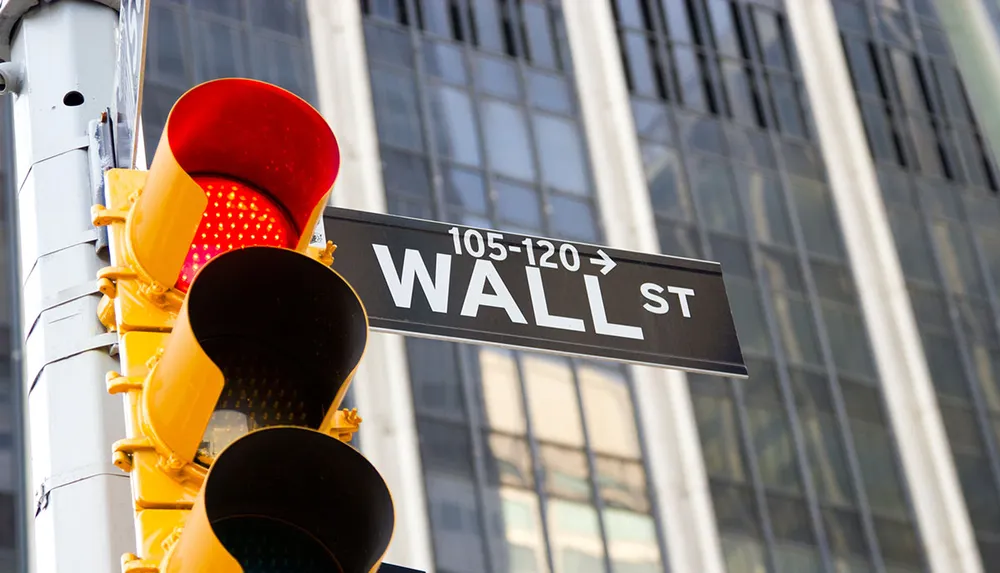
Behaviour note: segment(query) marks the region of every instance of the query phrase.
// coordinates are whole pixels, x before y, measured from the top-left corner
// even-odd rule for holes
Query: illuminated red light
[[[193,178],[205,191],[208,202],[199,227],[192,242],[175,287],[182,292],[186,292],[199,269],[217,255],[233,250],[249,246],[268,246],[292,248],[298,237],[298,233],[281,207],[266,194],[244,183],[215,176],[194,176]]]

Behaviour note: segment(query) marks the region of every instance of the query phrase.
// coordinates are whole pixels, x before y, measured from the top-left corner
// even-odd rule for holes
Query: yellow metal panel
[[[164,287],[171,288],[175,283],[207,205],[207,199],[204,191],[179,165],[170,148],[168,124],[155,154],[146,183],[134,206],[128,222],[128,242],[137,263],[148,276]]]
[[[203,482],[204,474],[200,476],[189,470],[169,473],[163,469],[164,458],[155,451],[147,450],[133,453],[132,488],[134,505],[138,509],[190,509]]]
[[[172,510],[152,509],[137,512],[135,523],[137,531],[137,539],[141,540],[141,545],[138,549],[143,560],[160,563],[166,554],[165,546],[170,547],[177,539],[181,529],[184,524],[189,511],[185,510]],[[199,569],[192,569],[189,573],[195,573]]]
[[[149,377],[143,392],[143,408],[152,436],[175,454],[177,458],[188,461],[193,460],[224,385],[223,374],[203,351],[192,333],[185,305],[181,311],[171,335],[167,341],[165,351]]]

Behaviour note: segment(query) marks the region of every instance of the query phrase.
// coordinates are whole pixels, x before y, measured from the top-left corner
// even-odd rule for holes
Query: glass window
[[[759,537],[758,515],[752,492],[748,487],[725,484],[710,480],[709,484],[718,525],[720,532],[742,534],[753,537]]]
[[[943,98],[946,111],[950,117],[965,121],[970,120],[972,116],[957,69],[947,62],[936,59],[932,59],[931,64],[937,85]]]
[[[637,28],[643,28],[647,25],[643,13],[643,8],[639,7],[645,0],[615,0],[613,6],[615,9],[615,14],[616,20],[620,25]]]
[[[875,378],[876,374],[873,361],[868,343],[863,317],[859,314],[840,305],[824,304],[822,308],[823,317],[829,337],[833,358],[839,372],[850,375],[856,375],[868,378]]]
[[[554,573],[604,573],[604,552],[596,509],[591,506],[573,502],[554,499],[548,502],[549,537],[554,563]]]
[[[660,7],[665,17],[669,36],[674,41],[679,42],[690,43],[692,39],[691,26],[687,9],[684,2],[678,2],[675,0],[660,0]]]
[[[453,423],[418,417],[417,421],[419,441],[424,467],[434,469],[427,472],[450,477],[457,481],[473,481],[472,449],[468,427],[465,423]]]
[[[449,83],[463,85],[468,82],[468,77],[464,53],[459,45],[428,40],[423,40],[421,44],[426,73]]]
[[[545,114],[535,113],[533,117],[538,150],[544,183],[561,190],[582,194],[588,193],[587,177],[588,171],[581,144],[582,138],[576,124],[568,120]]]
[[[379,67],[372,66],[370,70],[372,86],[372,93],[379,140],[382,144],[388,144],[415,151],[423,151],[423,140],[415,82],[410,74],[395,73]]]
[[[623,48],[625,60],[627,77],[631,91],[635,94],[656,97],[660,94],[654,69],[653,56],[650,51],[655,49],[655,44],[644,32],[626,31],[623,35]]]
[[[589,502],[592,495],[586,456],[582,450],[565,448],[543,443],[539,449],[546,491],[551,495],[561,498]]]
[[[218,78],[225,77],[244,77],[250,74],[244,56],[247,52],[242,31],[239,27],[232,25],[208,19],[198,19],[193,22],[193,26],[196,54],[196,60],[201,70],[202,77]]]
[[[799,491],[799,481],[795,450],[792,443],[789,423],[780,404],[762,404],[752,403],[748,399],[747,412],[753,448],[756,455],[762,480],[765,486],[778,490]],[[754,380],[753,385],[769,384],[767,380]]]
[[[590,440],[590,446],[596,452],[627,458],[640,459],[639,440],[635,426],[635,410],[632,405],[632,398],[624,375],[617,368],[594,365],[580,366],[577,371]]]
[[[844,47],[854,82],[855,90],[861,94],[879,97],[883,97],[884,93],[882,84],[873,57],[871,43],[851,37],[844,37]],[[845,4],[842,2],[836,2],[837,7]]]
[[[691,149],[697,151],[702,151],[719,155],[725,155],[724,135],[719,121],[711,117],[678,112],[679,127],[682,138]]]
[[[789,177],[791,195],[799,216],[807,248],[812,252],[839,258],[843,257],[838,223],[835,218],[835,210],[830,195],[823,186],[795,177]]]
[[[699,111],[707,111],[707,102],[704,91],[705,81],[699,61],[692,49],[685,47],[675,46],[673,50],[676,67],[677,80],[680,90],[683,103],[687,108]]]
[[[770,340],[761,305],[759,292],[752,282],[728,277],[725,282],[741,347],[744,353],[761,354],[766,355],[771,353]]]
[[[890,223],[893,231],[903,273],[908,277],[933,283],[938,282],[929,242],[924,226],[917,211],[911,208],[895,207],[889,211]]]
[[[878,14],[879,27],[886,42],[907,48],[911,47],[911,43],[910,28],[905,13],[895,10],[887,9],[881,6],[881,9],[877,10]]]
[[[671,221],[659,221],[657,225],[657,232],[660,243],[661,252],[668,254],[690,258],[698,258],[701,251],[699,241],[695,232],[691,227],[680,225]]]
[[[759,573],[767,570],[762,542],[740,536],[728,535],[723,534],[720,538],[721,547],[727,573]]]
[[[305,3],[300,0],[248,0],[248,8],[251,22],[256,26],[297,37],[306,37]]]
[[[923,174],[932,177],[941,177],[943,173],[942,155],[939,146],[938,135],[928,119],[911,113],[908,118],[908,122],[918,161]]]
[[[641,140],[653,141],[668,144],[673,141],[672,128],[668,114],[668,107],[656,101],[650,101],[632,98],[632,110],[637,134]]]
[[[567,360],[559,358],[525,354],[522,358],[523,375],[525,382],[534,434],[541,440],[577,447],[583,447],[584,443],[580,412],[572,373]],[[552,408],[552,404],[563,404],[561,408]]]
[[[676,153],[671,149],[667,147],[650,143],[644,143],[640,146],[651,201],[653,209],[660,214],[682,220],[690,220],[694,217],[691,200],[681,179],[681,174]]]
[[[740,434],[732,400],[727,397],[708,396],[692,393],[693,406],[698,427],[706,469],[710,477],[721,477],[736,481],[745,481],[745,476],[740,443]]]
[[[762,123],[759,117],[758,105],[752,92],[752,73],[740,63],[723,61],[721,65],[733,117],[739,122],[750,125],[758,125]]]
[[[819,296],[823,298],[853,306],[856,302],[854,282],[850,270],[842,265],[816,260],[812,260],[810,264]]]
[[[736,180],[748,209],[751,226],[757,239],[763,242],[792,246],[794,242],[784,197],[782,194],[779,181],[775,177],[765,176],[761,171],[737,168]]]
[[[493,525],[493,537],[499,538],[492,548],[493,554],[494,571],[523,571],[527,573],[542,572],[547,570],[546,552],[543,538],[538,496],[534,493],[502,486],[485,497],[486,512],[490,516],[489,523]]]
[[[428,414],[461,420],[465,419],[464,396],[454,353],[454,346],[448,343],[426,339],[407,338],[406,342],[411,381],[415,408],[418,414]]]
[[[480,103],[483,121],[483,133],[486,139],[486,145],[492,168],[498,173],[533,182],[535,176],[532,148],[524,115],[521,109],[512,105],[495,100],[485,100]]]
[[[814,543],[813,533],[806,502],[802,499],[777,495],[767,495],[767,502],[775,537],[778,541],[788,541],[809,544]],[[812,571],[812,567],[800,569],[791,569],[781,568],[778,570],[790,572],[796,571]]]
[[[606,507],[616,507],[645,513],[650,511],[651,506],[648,494],[647,483],[644,467],[640,461],[629,460],[616,457],[597,455],[595,461],[596,482],[602,499]]]
[[[798,97],[797,88],[792,80],[777,76],[771,75],[770,85],[776,111],[782,131],[787,134],[797,137],[805,138],[806,134],[803,116]]]
[[[185,39],[186,28],[182,23],[183,15],[178,11],[162,4],[155,4],[150,7],[149,26],[150,40],[148,44],[147,68],[150,78],[174,84],[191,85],[191,70],[185,64],[185,47],[190,44]]]
[[[731,236],[713,234],[709,237],[712,259],[717,261],[722,265],[724,277],[739,277],[747,279],[753,279],[755,275],[753,270],[753,266],[751,262],[747,244],[744,240],[731,238]]]
[[[860,106],[871,152],[876,161],[884,161],[895,164],[903,164],[901,153],[894,129],[890,122],[884,106],[881,102],[862,100]]]
[[[496,200],[496,215],[501,221],[513,223],[524,228],[541,230],[542,226],[541,200],[538,191],[532,188],[498,180],[493,182]]]
[[[740,203],[735,195],[728,163],[706,158],[692,159],[691,172],[692,186],[702,211],[702,215],[706,226],[711,229],[739,235],[745,234],[743,220],[740,211]]]
[[[485,186],[481,173],[457,168],[448,168],[442,173],[446,203],[450,206],[457,206],[466,211],[478,214],[485,214],[487,210],[487,200]]]
[[[477,88],[485,93],[516,100],[520,95],[519,82],[516,66],[511,62],[502,59],[480,55],[476,58],[475,75]]]
[[[789,69],[789,61],[785,44],[782,18],[776,13],[765,8],[753,7],[753,18],[760,48],[764,63],[772,67],[784,69]]]
[[[482,388],[482,399],[485,410],[485,420],[491,428],[513,434],[525,434],[525,422],[522,404],[522,395],[517,370],[513,353],[502,349],[481,347],[478,351],[478,359]]]
[[[924,82],[919,64],[915,61],[915,57],[909,53],[898,49],[890,49],[889,51],[897,85],[903,102],[907,108],[921,112],[930,111],[930,102],[924,91]]]
[[[383,181],[387,191],[391,193],[403,194],[430,201],[431,193],[430,176],[426,160],[420,156],[395,150],[383,146],[380,150],[383,172]]]
[[[822,517],[831,547],[835,553],[842,555],[866,555],[868,550],[859,514],[851,510],[833,509],[824,509]]]
[[[964,453],[955,451],[954,455],[956,468],[962,487],[972,522],[974,528],[992,531],[1000,531],[1000,503],[990,469],[988,460],[978,453]]]
[[[858,462],[869,504],[876,513],[903,518],[907,516],[907,507],[903,492],[902,483],[895,462],[896,458],[892,439],[884,425],[853,419],[850,423]]]
[[[467,92],[453,88],[444,86],[429,86],[428,91],[430,100],[431,114],[439,152],[461,163],[477,166],[481,164],[477,125],[475,121],[471,100]]]
[[[771,249],[760,249],[760,264],[762,271],[767,277],[771,288],[776,289],[805,293],[805,287],[800,266],[794,255]]]
[[[751,128],[743,128],[731,124],[724,127],[730,148],[731,159],[749,164],[756,167],[776,168],[775,156],[769,133]]]
[[[525,2],[520,5],[523,11],[524,31],[532,63],[541,66],[552,68],[557,66],[556,51],[554,46],[553,31],[547,7],[544,3]]]
[[[940,335],[921,330],[925,354],[933,383],[938,393],[949,398],[965,401],[968,401],[968,392],[964,374],[961,367],[961,361],[959,352],[952,334]]]
[[[843,505],[852,505],[854,496],[851,488],[847,461],[842,448],[838,425],[833,416],[823,413],[799,413],[809,464],[817,494],[823,502]]]
[[[381,26],[366,22],[364,27],[365,33],[366,52],[370,60],[402,67],[413,70],[415,64],[414,49],[409,33],[394,27]]]
[[[475,25],[477,45],[488,50],[499,52],[503,50],[504,44],[501,34],[500,18],[498,12],[498,3],[494,0],[470,0],[470,11]]]
[[[604,513],[604,524],[607,537],[608,551],[612,564],[612,570],[617,573],[653,573],[662,570],[655,524],[652,516],[616,509],[606,509]]]
[[[985,290],[978,268],[968,231],[964,226],[956,222],[936,221],[932,225],[932,235],[938,251],[938,259],[947,288],[955,293],[985,296]]]
[[[567,114],[573,112],[573,105],[569,87],[566,79],[534,70],[527,70],[527,77],[529,98],[533,106],[548,111]]]
[[[496,433],[485,434],[486,452],[486,480],[491,484],[496,485],[503,484],[526,488],[534,488],[534,479],[528,445],[525,439]]]
[[[312,99],[312,83],[315,72],[307,49],[301,42],[278,38],[272,38],[267,35],[254,35],[249,37],[250,49],[250,60],[254,78],[275,84],[307,100]]]
[[[823,364],[817,341],[809,304],[803,299],[794,295],[774,292],[773,297],[774,305],[775,321],[789,360],[795,362],[813,364]]]
[[[551,232],[557,236],[588,242],[596,242],[598,238],[595,219],[592,205],[587,201],[553,194],[550,198],[551,211],[549,217]]]
[[[463,571],[469,569],[480,571],[486,568],[484,548],[485,544],[482,536],[477,493],[471,481],[456,478],[427,471],[426,480],[429,519],[431,523],[434,552],[437,568],[441,570]]]
[[[417,4],[420,4],[420,9],[424,30],[433,34],[450,38],[453,37],[451,26],[451,16],[447,0],[418,0]]]
[[[738,58],[742,57],[739,34],[736,28],[736,24],[733,20],[733,6],[726,0],[707,0],[707,6],[715,39],[716,48],[721,54]]]

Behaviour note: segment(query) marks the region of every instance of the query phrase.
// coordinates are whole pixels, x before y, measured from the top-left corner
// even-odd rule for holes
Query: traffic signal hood
[[[148,173],[114,169],[106,174],[107,206],[95,206],[94,223],[108,226],[111,265],[99,273],[99,287],[105,295],[99,313],[102,323],[120,333],[121,372],[108,373],[108,391],[125,396],[128,435],[113,446],[114,464],[131,474],[139,555],[123,556],[123,572],[357,572],[377,570],[393,533],[392,497],[375,468],[347,443],[361,422],[355,411],[338,410],[365,348],[368,332],[366,312],[355,290],[331,268],[333,246],[321,251],[307,245],[340,166],[336,140],[321,116],[304,101],[278,87],[246,79],[208,81],[183,95],[171,111]]]

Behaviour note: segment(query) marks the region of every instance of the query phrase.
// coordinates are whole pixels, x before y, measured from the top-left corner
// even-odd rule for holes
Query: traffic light
[[[94,206],[94,223],[108,227],[111,265],[99,271],[99,287],[105,295],[98,313],[105,326],[118,332],[121,372],[108,373],[108,391],[125,396],[127,436],[113,445],[113,463],[131,475],[138,551],[122,557],[123,572],[300,573],[378,571],[394,530],[392,496],[377,470],[349,443],[361,420],[355,410],[338,410],[364,351],[368,334],[367,314],[357,292],[331,267],[333,246],[310,248],[310,237],[340,168],[337,142],[323,118],[308,103],[277,87],[253,80],[225,79],[199,85],[182,96],[172,108],[149,171],[111,170],[106,175],[106,206]]]

